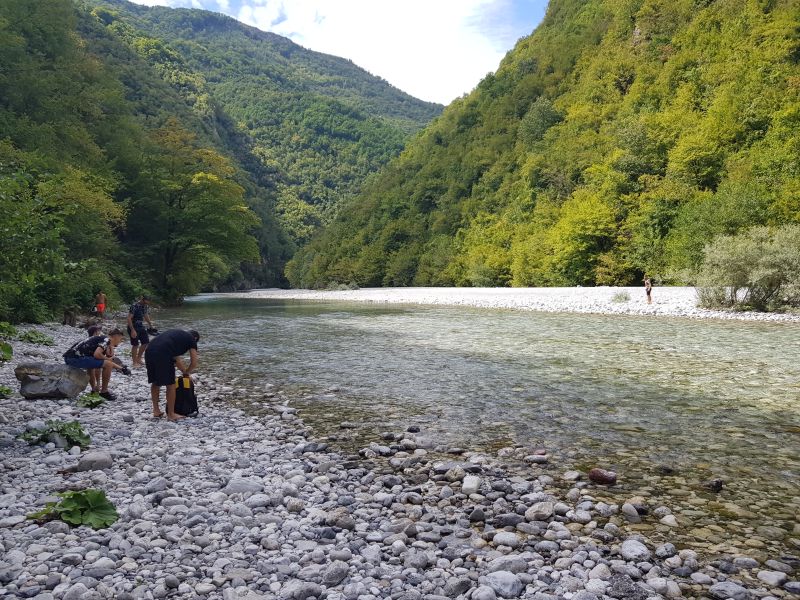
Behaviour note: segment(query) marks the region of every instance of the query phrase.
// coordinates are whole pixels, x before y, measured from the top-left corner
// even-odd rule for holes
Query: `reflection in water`
[[[601,466],[621,471],[624,492],[686,496],[685,489],[703,478],[720,477],[728,481],[725,498],[709,497],[772,515],[770,523],[791,530],[791,519],[774,518],[773,504],[782,506],[777,515],[797,513],[800,434],[800,363],[797,342],[800,326],[795,324],[539,313],[464,308],[376,306],[359,304],[286,302],[259,300],[199,300],[160,318],[163,323],[191,324],[202,332],[204,362],[255,390],[263,390],[266,380],[294,393],[293,402],[304,409],[304,418],[322,434],[335,433],[343,420],[361,423],[359,443],[375,440],[380,431],[402,431],[410,424],[421,424],[424,432],[448,445],[474,450],[490,450],[511,444],[548,448],[558,472],[572,466]],[[652,479],[660,465],[676,469],[677,477]],[[701,526],[704,522],[695,501],[690,513]]]

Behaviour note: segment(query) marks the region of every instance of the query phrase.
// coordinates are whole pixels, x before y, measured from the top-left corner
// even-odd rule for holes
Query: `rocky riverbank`
[[[800,594],[796,559],[775,556],[763,563],[746,556],[703,557],[669,543],[656,544],[627,526],[635,520],[669,520],[671,509],[637,500],[612,505],[593,498],[601,489],[572,472],[560,476],[571,484],[565,493],[553,478],[531,469],[529,476],[510,475],[498,458],[468,453],[443,457],[416,427],[379,438],[358,456],[341,456],[323,440],[315,440],[279,389],[258,401],[258,415],[233,406],[234,391],[227,383],[200,376],[201,417],[173,423],[151,417],[144,372],[138,370],[128,379],[115,373],[111,387],[119,399],[95,409],[80,408],[71,400],[23,400],[16,394],[0,403],[0,597],[53,598],[324,598],[336,600],[469,598],[475,600],[516,597],[543,600],[649,599],[683,597],[722,599],[790,598]],[[64,490],[91,487],[105,490],[121,518],[107,529],[71,528],[58,520],[40,525],[24,517]],[[92,438],[89,449],[29,446],[15,437],[47,419],[79,420]],[[65,327],[42,327],[57,343],[51,348],[14,341],[15,359],[0,366],[0,384],[17,389],[12,368],[21,360],[58,360],[63,349],[85,333]]]
[[[350,290],[289,290],[269,289],[246,292],[212,295],[233,298],[258,298],[278,300],[339,301],[385,304],[412,304],[454,306],[469,306],[484,308],[555,312],[679,317],[701,319],[732,319],[736,320],[800,322],[800,315],[710,310],[698,307],[696,289],[692,287],[658,287],[653,289],[653,304],[646,304],[644,289],[639,287],[572,287],[568,288],[374,288]]]

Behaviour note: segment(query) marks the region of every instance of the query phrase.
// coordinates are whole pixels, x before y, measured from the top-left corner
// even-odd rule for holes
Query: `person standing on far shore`
[[[651,280],[648,275],[645,274],[644,279],[644,283],[647,300],[647,304],[651,304],[652,302],[651,294],[652,290],[652,284]]]
[[[106,308],[107,304],[107,297],[105,293],[101,289],[97,294],[95,298],[95,304],[97,316],[101,318],[104,318]]]

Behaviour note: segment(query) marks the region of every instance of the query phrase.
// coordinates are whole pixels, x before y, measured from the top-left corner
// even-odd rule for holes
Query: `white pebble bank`
[[[208,294],[201,297],[234,297],[284,300],[339,301],[372,303],[459,306],[499,309],[605,314],[650,315],[675,317],[800,322],[800,315],[709,310],[697,307],[697,292],[695,287],[657,287],[653,289],[653,303],[648,305],[643,287],[573,287],[569,288],[371,288],[337,291],[263,289],[246,292],[223,294]]]

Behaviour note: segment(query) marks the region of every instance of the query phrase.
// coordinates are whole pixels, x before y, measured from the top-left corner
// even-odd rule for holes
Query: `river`
[[[800,326],[796,324],[547,313],[465,308],[209,298],[200,296],[176,311],[161,311],[158,325],[198,328],[203,368],[235,380],[243,394],[258,398],[267,392],[289,400],[319,436],[332,439],[349,451],[379,440],[381,432],[400,432],[415,424],[441,447],[493,453],[510,445],[548,451],[549,465],[508,465],[526,475],[546,473],[558,480],[564,471],[598,466],[619,472],[619,484],[612,489],[593,489],[594,498],[618,501],[641,495],[650,506],[671,506],[680,526],[672,529],[652,518],[632,527],[705,551],[778,557],[798,552],[800,501]],[[714,478],[725,480],[719,495],[707,490],[702,483]]]

